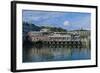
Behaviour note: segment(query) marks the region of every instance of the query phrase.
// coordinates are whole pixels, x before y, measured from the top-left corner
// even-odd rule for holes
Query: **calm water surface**
[[[29,46],[23,48],[23,62],[40,62],[55,61],[61,61],[76,60],[86,60],[91,58],[91,52],[90,48],[86,47],[74,46],[65,46],[57,45],[59,46],[55,45],[57,46],[53,45],[53,46],[48,45],[50,46],[45,46],[37,47],[31,46],[27,47]]]

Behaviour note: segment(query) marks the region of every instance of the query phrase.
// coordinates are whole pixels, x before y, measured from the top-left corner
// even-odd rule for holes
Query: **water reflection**
[[[40,47],[32,46],[25,46],[23,49],[23,62],[40,62],[55,61],[60,61],[75,60],[84,60],[92,58],[91,57],[91,55],[90,50],[91,52],[90,48],[85,46],[86,47],[74,46],[76,45],[72,46],[57,45],[47,45],[45,46],[38,46]]]

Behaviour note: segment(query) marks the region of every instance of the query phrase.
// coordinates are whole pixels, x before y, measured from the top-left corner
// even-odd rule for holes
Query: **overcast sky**
[[[23,21],[28,22],[30,22],[38,26],[46,26],[55,27],[59,27],[69,30],[75,30],[83,28],[84,29],[89,29],[90,31],[91,19],[91,14],[90,13],[86,13],[72,12],[56,12],[46,11],[42,11],[28,10],[23,10],[22,15]]]

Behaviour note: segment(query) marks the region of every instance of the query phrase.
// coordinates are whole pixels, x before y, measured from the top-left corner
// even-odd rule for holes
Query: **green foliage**
[[[42,29],[34,24],[26,22],[23,22],[23,28],[25,26],[30,28],[31,31],[40,31]]]
[[[45,28],[48,29],[53,32],[65,32],[68,31],[64,29],[59,27],[46,27],[48,26],[44,27],[46,26],[41,26],[41,29]]]
[[[35,31],[40,31],[40,30],[45,28],[48,29],[53,32],[64,32],[68,31],[64,29],[59,27],[55,27],[45,26],[37,26],[34,24],[26,22],[23,22],[23,26],[26,26],[30,28],[30,30]]]

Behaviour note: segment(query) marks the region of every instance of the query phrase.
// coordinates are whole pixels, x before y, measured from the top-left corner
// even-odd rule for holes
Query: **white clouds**
[[[65,26],[69,25],[69,21],[66,20],[66,22],[65,20],[63,25]]]
[[[63,15],[64,13],[59,12],[55,12],[41,11],[34,11],[28,10],[24,10],[23,13],[23,20],[26,21],[33,21],[31,20],[36,21],[45,21],[43,20],[47,21],[46,20],[54,19]]]
[[[37,21],[41,19],[41,17],[34,17],[34,16],[29,19],[36,21]]]
[[[32,20],[36,21],[43,20],[47,20],[52,19],[58,17],[60,17],[59,13],[55,13],[51,12],[52,13],[48,12],[40,12],[42,13],[37,14],[39,13],[34,14],[33,13],[31,17],[27,17],[30,18]]]

